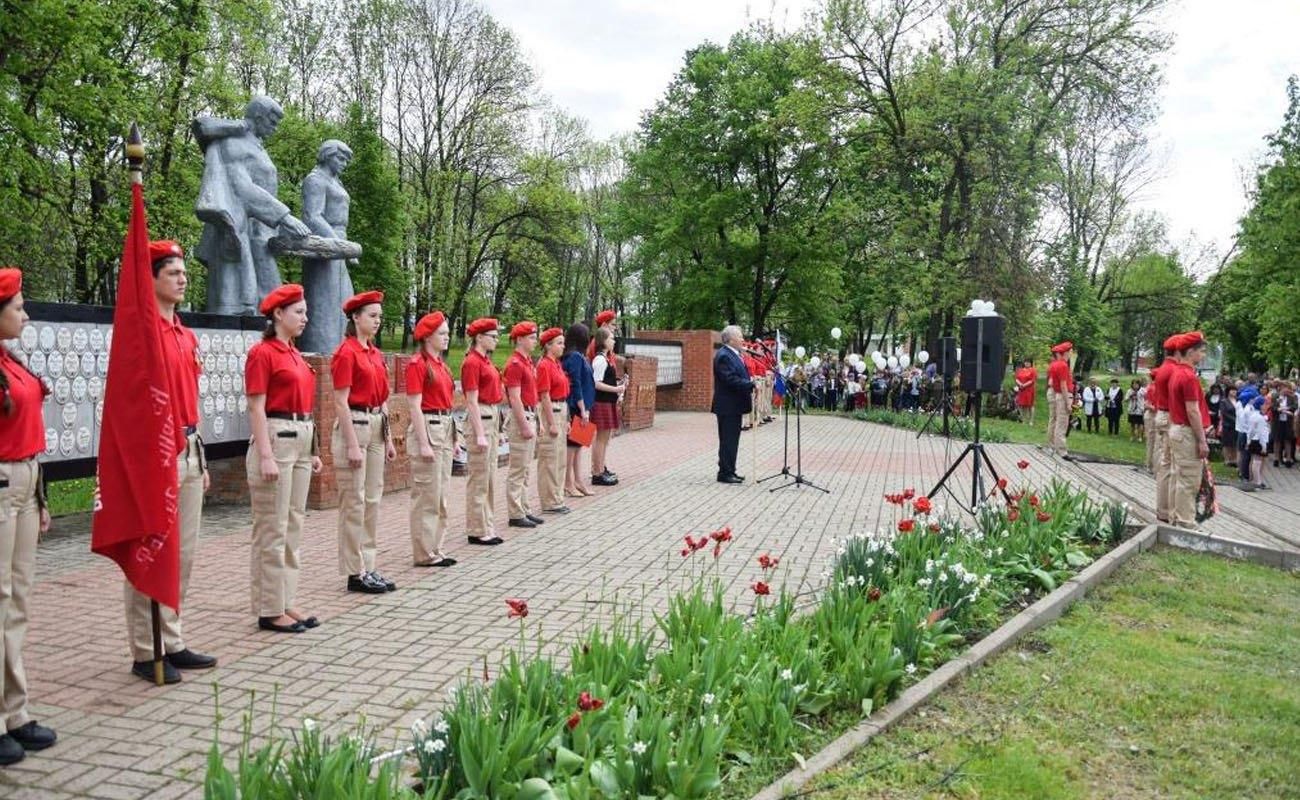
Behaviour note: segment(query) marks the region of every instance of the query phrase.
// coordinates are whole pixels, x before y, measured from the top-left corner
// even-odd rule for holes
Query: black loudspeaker
[[[962,344],[960,380],[961,389],[968,392],[976,391],[996,394],[1001,390],[1005,369],[1004,338],[1005,318],[996,316],[967,316],[962,319]]]
[[[940,376],[950,378],[958,374],[959,368],[957,356],[957,346],[955,337],[942,337],[937,340],[935,348],[935,358]]]

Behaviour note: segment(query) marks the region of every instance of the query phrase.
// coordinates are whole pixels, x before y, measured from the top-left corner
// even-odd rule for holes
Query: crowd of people
[[[592,486],[614,487],[619,481],[607,460],[610,437],[621,426],[620,403],[629,383],[616,356],[615,312],[597,314],[594,333],[583,323],[541,330],[534,321],[521,321],[508,328],[512,351],[503,371],[491,360],[503,332],[496,318],[477,318],[465,329],[469,345],[459,376],[466,406],[463,426],[453,415],[454,380],[446,358],[451,336],[445,313],[435,310],[420,318],[413,329],[417,350],[396,382],[410,412],[405,448],[411,471],[410,539],[414,566],[445,568],[457,564],[446,552],[453,453],[463,437],[468,455],[464,523],[469,544],[491,546],[504,542],[495,525],[499,442],[504,436],[510,443],[504,490],[510,528],[542,526],[546,516],[570,513],[565,499],[593,495]],[[397,459],[386,361],[374,340],[382,321],[382,292],[360,292],[343,303],[347,334],[330,359],[330,376],[335,422],[330,432],[317,430],[315,373],[295,346],[309,316],[302,285],[284,284],[259,303],[267,327],[246,359],[245,382],[251,435],[245,461],[253,524],[250,563],[250,610],[261,630],[294,635],[319,626],[321,622],[298,602],[299,554],[311,475],[322,470],[320,435],[328,434],[339,493],[337,518],[338,566],[347,591],[377,594],[398,588],[375,564],[385,462]],[[37,458],[45,449],[42,405],[50,389],[5,347],[0,345],[0,679],[0,766],[56,743],[56,732],[30,718],[22,653],[38,535],[51,524]],[[174,241],[156,241],[148,245],[172,418],[184,435],[177,459],[181,606],[196,555],[203,501],[210,479],[198,432],[198,379],[203,366],[197,338],[176,313],[188,283],[183,250]],[[155,682],[150,599],[124,580],[125,615],[133,675]],[[177,611],[159,604],[164,682],[179,683],[182,670],[215,668],[218,659],[187,647]],[[27,320],[18,268],[0,268],[0,340],[18,339]],[[582,451],[591,452],[590,481],[582,466]]]

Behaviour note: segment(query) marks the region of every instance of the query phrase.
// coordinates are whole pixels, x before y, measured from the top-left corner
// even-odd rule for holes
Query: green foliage
[[[848,711],[870,715],[928,670],[945,662],[972,632],[992,627],[1002,609],[1028,603],[1021,597],[1048,590],[1091,560],[1094,543],[1114,540],[1115,518],[1085,496],[1064,484],[1052,484],[1039,495],[1020,487],[1016,518],[990,503],[981,508],[977,528],[966,529],[906,493],[889,497],[898,509],[889,530],[845,537],[818,606],[798,614],[795,597],[783,591],[732,606],[717,579],[704,578],[671,598],[652,631],[621,618],[608,629],[592,631],[571,650],[567,671],[549,658],[509,654],[492,684],[466,681],[432,724],[420,720],[413,725],[411,746],[422,796],[441,798],[698,798],[710,796],[748,770],[777,771],[799,757],[792,750],[810,731]],[[373,749],[364,733],[332,741],[309,725],[290,742],[275,738],[254,752],[244,740],[236,776],[227,771],[214,745],[206,781],[209,797],[408,797],[394,759],[367,776]],[[715,565],[726,549],[710,556],[708,544],[728,541],[721,530],[683,556]],[[769,580],[778,565],[760,562],[758,574]]]
[[[897,412],[885,409],[876,408],[852,412],[851,417],[862,421],[919,431],[929,423],[929,431],[936,432],[943,430],[941,418],[936,418],[932,423],[928,413]],[[973,434],[973,422],[964,418],[950,420],[950,432],[953,437],[963,440],[969,440]],[[987,427],[987,418],[981,428],[981,440],[990,443],[1003,443],[1011,440],[1004,431],[994,427]]]

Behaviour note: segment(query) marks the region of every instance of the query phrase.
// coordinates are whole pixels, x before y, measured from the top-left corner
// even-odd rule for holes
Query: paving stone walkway
[[[26,657],[35,715],[60,733],[59,745],[0,772],[0,798],[166,798],[201,796],[204,757],[214,738],[214,685],[219,688],[224,723],[217,735],[228,753],[239,741],[239,717],[257,697],[251,732],[263,737],[272,725],[270,696],[275,693],[278,723],[292,727],[308,716],[342,732],[362,715],[381,731],[382,745],[405,745],[405,730],[415,718],[428,717],[463,676],[494,675],[500,655],[519,645],[519,623],[507,619],[504,597],[526,597],[532,609],[526,624],[527,649],[558,654],[593,625],[625,613],[646,619],[706,567],[723,581],[735,603],[751,603],[747,587],[758,575],[755,557],[766,550],[782,557],[776,581],[806,596],[815,592],[835,550],[834,537],[893,522],[882,493],[910,486],[927,490],[959,452],[962,444],[837,417],[805,417],[803,471],[830,494],[798,486],[770,492],[781,478],[756,486],[751,478],[780,471],[783,439],[779,423],[743,435],[739,467],[751,480],[741,487],[715,483],[715,420],[708,414],[660,413],[653,428],[615,438],[608,459],[623,483],[590,499],[570,501],[575,511],[526,533],[506,528],[503,508],[497,521],[508,543],[498,548],[472,548],[454,535],[452,552],[462,563],[447,571],[411,568],[405,492],[388,495],[382,506],[378,565],[401,589],[383,596],[349,595],[336,572],[335,513],[310,512],[304,537],[301,606],[321,619],[323,626],[295,637],[257,631],[248,606],[249,523],[246,508],[210,509],[199,549],[184,620],[188,644],[222,659],[218,669],[160,690],[130,676],[122,610],[120,573],[110,561],[90,555],[84,519],[65,518],[41,546]],[[989,454],[1002,473],[1017,477],[1016,460],[1027,458],[1034,483],[1058,476],[1103,495],[1129,497],[1138,516],[1149,515],[1150,479],[1123,467],[1076,464],[1050,459],[1030,445],[988,445]],[[1217,533],[1277,544],[1277,530],[1300,531],[1292,520],[1300,506],[1300,486],[1279,482],[1275,492],[1251,497],[1225,488],[1226,515],[1207,526]],[[678,555],[683,535],[704,533],[731,524],[737,539],[716,565],[701,555],[687,561]],[[461,531],[464,479],[453,480],[453,531]],[[969,485],[969,471],[961,469],[955,486]]]

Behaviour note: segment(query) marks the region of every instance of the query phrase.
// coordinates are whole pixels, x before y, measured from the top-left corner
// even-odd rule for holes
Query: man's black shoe
[[[34,721],[29,721],[23,725],[8,731],[8,736],[17,741],[25,751],[37,751],[45,749],[53,745],[57,740],[57,735],[52,729],[38,724]]]
[[[546,521],[542,518],[531,514],[525,514],[526,518],[534,523],[534,525],[539,525],[544,523]]]
[[[511,519],[507,522],[509,527],[526,528],[535,528],[536,524],[532,522],[528,517]]]
[[[21,761],[25,756],[25,751],[21,744],[9,734],[0,736],[0,766],[7,766]]]
[[[347,591],[352,592],[375,594],[382,594],[388,591],[386,585],[373,581],[368,573],[359,573],[361,574],[348,576],[347,585]]]
[[[217,666],[217,658],[207,655],[201,654],[187,648],[176,653],[167,654],[166,659],[170,664],[178,669],[208,669]]]
[[[613,479],[617,479],[617,473],[613,472],[607,467],[605,467],[602,472],[605,477]]]
[[[152,684],[155,682],[154,673],[154,662],[150,660],[133,662],[132,673]],[[180,672],[164,657],[163,664],[164,684],[173,684],[181,682],[182,678]]]
[[[562,505],[557,507],[548,509],[544,509],[544,513],[557,514],[567,514],[571,512],[571,509],[566,506]]]
[[[376,571],[372,571],[368,573],[372,582],[383,586],[385,590],[389,592],[397,590],[397,585]]]
[[[486,537],[474,536],[468,536],[467,539],[469,544],[474,545],[492,546],[502,544],[503,540],[497,536]]]
[[[618,479],[604,474],[600,474],[592,477],[590,482],[594,485],[605,486],[614,486],[618,484]]]
[[[716,482],[730,484],[741,484],[745,481],[743,478],[737,475],[731,475],[727,476],[719,476]]]

